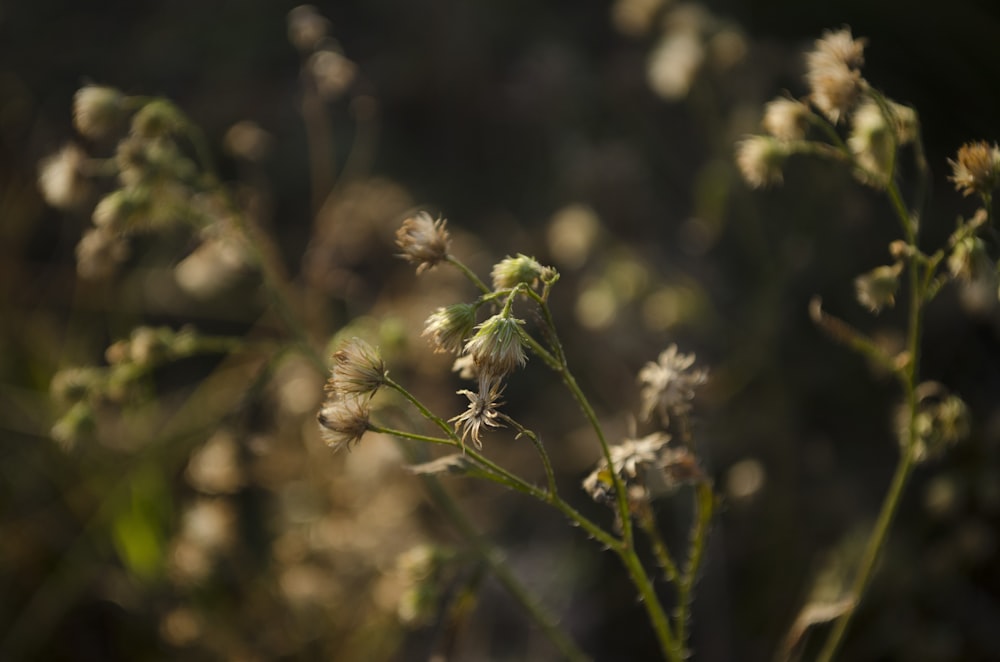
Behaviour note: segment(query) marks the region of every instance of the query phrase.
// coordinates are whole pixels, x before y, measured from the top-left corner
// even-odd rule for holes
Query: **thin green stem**
[[[909,274],[909,316],[906,349],[910,358],[904,370],[904,386],[907,410],[908,434],[903,451],[886,495],[884,499],[873,531],[868,540],[848,599],[853,604],[835,621],[816,662],[829,662],[834,658],[852,619],[870,583],[878,558],[887,538],[904,489],[916,463],[917,436],[916,421],[918,409],[917,387],[919,380],[920,358],[919,354],[927,278],[921,278],[917,244],[918,228],[907,211],[895,183],[890,183],[887,190],[894,209],[903,226],[907,242],[913,248],[907,267]]]
[[[651,507],[645,503],[636,517],[638,524],[649,539],[654,556],[663,573],[665,580],[672,583],[677,582],[680,577],[678,568],[670,553],[656,524]]]
[[[445,260],[450,264],[460,270],[466,277],[472,283],[485,294],[490,294],[493,290],[489,287],[470,269],[466,265],[449,253],[446,255]]]
[[[884,501],[873,532],[867,543],[856,578],[852,586],[849,598],[852,602],[851,606],[836,620],[816,662],[830,662],[834,657],[871,578],[880,552],[886,540],[903,491],[914,466],[914,447],[910,446],[904,453],[897,467],[888,492]]]
[[[677,638],[679,645],[683,646],[687,639],[693,588],[700,568],[714,507],[715,497],[711,482],[705,481],[697,484],[695,497],[693,525],[691,533],[689,555],[685,568],[678,583],[678,591],[676,615]]]
[[[652,625],[664,657],[671,662],[680,662],[684,659],[683,644],[672,635],[669,619],[653,587],[653,582],[646,572],[632,547],[621,547],[617,551],[634,585],[639,592],[641,600]]]
[[[547,452],[539,437],[531,430],[524,427],[514,419],[504,414],[501,416],[505,420],[521,434],[528,437],[532,442],[542,461],[546,475],[549,494],[553,495],[557,495],[557,488],[554,471],[549,457]]]
[[[556,647],[565,659],[575,662],[583,662],[590,659],[560,627],[557,621],[541,604],[534,594],[513,573],[500,551],[486,540],[476,529],[468,517],[457,505],[454,500],[434,477],[424,475],[421,479],[428,493],[440,509],[470,544],[500,583]]]

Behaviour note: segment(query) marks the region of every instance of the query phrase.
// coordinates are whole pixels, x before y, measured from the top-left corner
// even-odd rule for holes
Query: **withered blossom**
[[[496,429],[503,426],[497,421],[500,416],[499,407],[503,404],[500,400],[503,390],[503,385],[497,380],[481,378],[478,393],[464,389],[456,392],[469,398],[468,408],[462,413],[450,419],[449,422],[454,423],[456,432],[461,431],[461,441],[464,447],[466,439],[470,437],[477,448],[482,448],[481,436],[484,429],[491,428]]]
[[[471,355],[480,373],[495,377],[501,377],[526,364],[527,358],[519,328],[524,322],[508,314],[498,313],[476,327],[476,334],[465,344],[465,353]]]
[[[423,336],[428,336],[433,344],[436,352],[446,352],[457,353],[461,351],[467,338],[471,335],[475,326],[476,316],[476,306],[472,304],[460,303],[438,308],[426,321]]]
[[[847,27],[835,32],[826,31],[815,43],[815,49],[807,54],[807,69],[806,78],[811,91],[810,101],[831,121],[836,124],[853,108],[861,93],[863,85],[860,69],[864,62],[863,53],[866,41],[861,39],[855,40]]]
[[[317,421],[320,427],[321,436],[325,443],[336,451],[346,447],[349,451],[351,446],[357,444],[369,427],[370,408],[366,400],[355,398],[340,398],[335,397],[327,399],[317,416]]]
[[[343,343],[333,354],[334,363],[326,389],[340,396],[372,396],[385,381],[388,372],[379,351],[363,340],[355,337]]]
[[[645,421],[650,420],[654,411],[659,413],[663,425],[668,424],[670,415],[684,413],[690,409],[690,402],[694,397],[696,388],[704,384],[707,380],[708,372],[704,369],[691,370],[696,358],[694,354],[680,354],[676,344],[672,344],[658,356],[658,362],[649,362],[639,371],[638,380],[641,386],[641,418]]]
[[[947,160],[952,168],[952,175],[948,178],[955,184],[956,190],[961,191],[966,197],[973,194],[988,195],[1000,182],[1000,148],[995,144],[991,145],[983,140],[963,145],[958,151],[955,160]]]
[[[396,235],[396,242],[402,251],[402,256],[412,264],[416,264],[418,274],[435,266],[447,258],[450,241],[450,236],[446,228],[446,220],[442,218],[435,220],[425,211],[421,211],[404,220]]]

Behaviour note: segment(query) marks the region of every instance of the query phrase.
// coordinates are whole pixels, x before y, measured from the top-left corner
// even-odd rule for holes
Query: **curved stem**
[[[485,294],[490,294],[493,290],[489,287],[470,269],[466,265],[449,253],[445,258],[447,262],[458,269],[479,289]]]
[[[539,437],[531,430],[524,427],[514,419],[502,413],[501,417],[505,420],[522,434],[526,436],[531,440],[543,463],[546,474],[548,490],[551,495],[557,495],[557,487],[553,468],[547,452]]]
[[[676,616],[678,645],[684,645],[688,635],[687,631],[693,588],[700,568],[714,507],[715,497],[711,483],[706,481],[698,484],[696,490],[694,511],[694,522],[691,534],[689,556],[683,573],[678,583],[677,611]]]

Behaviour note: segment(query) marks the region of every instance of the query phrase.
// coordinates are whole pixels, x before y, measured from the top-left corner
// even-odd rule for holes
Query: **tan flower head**
[[[612,465],[609,471],[607,460],[601,459],[596,468],[583,482],[584,489],[595,501],[608,502],[614,495],[614,482],[612,471],[620,476],[623,482],[627,485],[641,478],[640,471],[643,466],[653,467],[659,464],[660,456],[670,439],[669,435],[660,431],[639,439],[626,439],[620,445],[610,447]]]
[[[780,185],[783,181],[783,166],[789,154],[787,147],[779,140],[770,136],[759,136],[755,135],[746,138],[738,142],[736,148],[736,163],[745,182],[752,188],[762,188],[773,185]]]
[[[495,290],[510,289],[522,283],[535,287],[540,279],[552,278],[553,270],[549,267],[544,267],[535,259],[519,253],[516,257],[507,257],[496,264],[492,270],[493,285]]]
[[[807,68],[806,79],[811,91],[811,100],[820,111],[832,122],[836,123],[849,112],[856,102],[862,90],[862,77],[860,71],[863,61],[864,40],[854,40],[848,27],[835,32],[825,32],[822,38],[815,42],[815,49],[807,54]]]
[[[949,179],[955,184],[956,190],[960,191],[966,196],[976,193],[980,195],[989,194],[1000,182],[1000,148],[995,144],[991,145],[984,141],[979,141],[965,144],[959,149],[955,160],[949,160],[953,174]]]
[[[480,373],[497,377],[507,375],[525,364],[527,359],[519,327],[524,323],[508,314],[498,313],[476,327],[476,334],[465,344],[465,353],[471,355]]]
[[[456,392],[466,396],[469,400],[469,405],[465,412],[448,420],[455,425],[456,432],[461,431],[461,440],[463,447],[467,437],[470,437],[477,448],[482,448],[481,435],[485,428],[499,428],[503,426],[497,420],[500,416],[499,408],[502,404],[500,397],[504,388],[499,380],[489,379],[480,379],[478,392],[474,392],[464,389]]]
[[[119,91],[111,87],[92,85],[86,85],[77,91],[74,97],[73,110],[73,117],[74,125],[81,135],[94,139],[100,139],[109,134],[125,118],[125,96]]]
[[[799,101],[783,97],[779,97],[766,104],[762,124],[763,129],[772,136],[781,140],[800,140],[805,137],[808,124],[808,118],[811,112],[805,104]]]
[[[319,425],[322,438],[327,445],[338,451],[342,448],[349,448],[358,443],[369,427],[370,408],[366,400],[349,397],[328,399],[317,415],[317,421]]]
[[[903,265],[901,262],[893,265],[881,266],[856,278],[855,283],[856,297],[859,303],[875,314],[880,312],[883,307],[892,307],[895,302],[894,298],[899,286],[899,277],[902,271]]]
[[[396,234],[396,242],[402,251],[402,256],[412,264],[417,265],[417,274],[421,273],[425,270],[432,268],[447,258],[450,241],[450,236],[446,229],[446,220],[440,218],[435,221],[426,211],[420,211],[415,215],[405,219]]]
[[[72,209],[81,205],[87,197],[89,186],[82,169],[87,158],[84,151],[77,145],[71,143],[66,145],[57,153],[41,161],[39,168],[38,185],[45,201],[54,207],[61,209]]]
[[[425,322],[425,329],[422,335],[429,337],[434,345],[436,352],[448,352],[457,353],[461,351],[467,338],[472,334],[476,320],[476,306],[472,304],[460,303],[437,309]]]
[[[341,396],[371,396],[385,382],[387,371],[383,360],[378,351],[365,341],[358,338],[352,338],[341,345],[333,355],[334,363],[326,389]]]
[[[641,388],[641,418],[645,421],[650,420],[654,411],[658,412],[664,425],[668,424],[670,415],[684,413],[690,409],[690,402],[694,397],[696,388],[707,382],[707,371],[703,369],[691,370],[696,360],[694,354],[680,354],[676,344],[672,344],[660,354],[657,363],[649,362],[640,370],[638,378]]]

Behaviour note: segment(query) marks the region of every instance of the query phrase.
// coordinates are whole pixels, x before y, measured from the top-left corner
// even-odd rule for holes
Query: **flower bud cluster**
[[[316,417],[323,440],[335,450],[348,448],[357,443],[368,429],[371,409],[370,400],[377,390],[386,383],[388,373],[379,351],[360,338],[352,338],[344,343],[334,352],[330,378],[326,385],[327,397]]]

